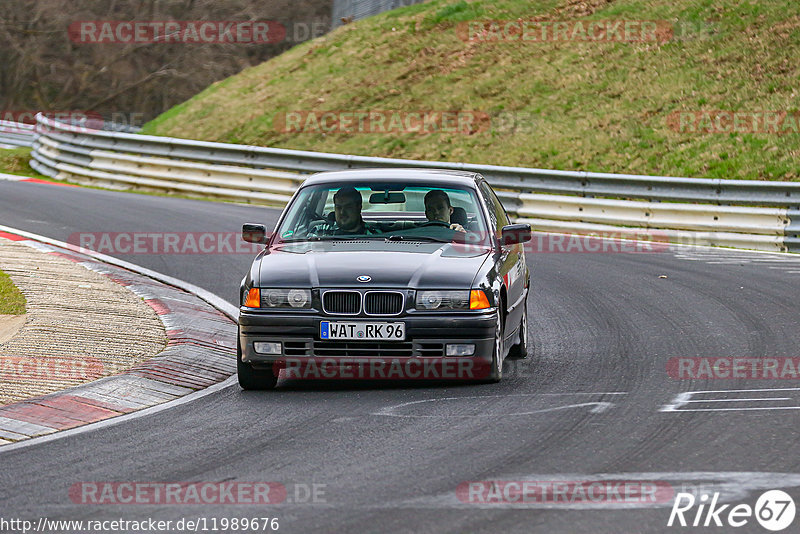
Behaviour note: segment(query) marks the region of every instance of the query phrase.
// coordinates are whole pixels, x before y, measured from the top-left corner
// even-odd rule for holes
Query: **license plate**
[[[401,341],[405,340],[405,323],[401,322],[357,322],[321,321],[320,328],[320,337],[324,340],[386,340]]]

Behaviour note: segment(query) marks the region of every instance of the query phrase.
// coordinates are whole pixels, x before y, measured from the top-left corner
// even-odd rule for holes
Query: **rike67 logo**
[[[697,498],[691,493],[678,493],[675,498],[667,526],[718,527],[728,526],[738,528],[750,524],[754,517],[760,526],[770,531],[782,531],[791,525],[796,515],[796,509],[795,504],[791,496],[780,490],[769,490],[762,494],[756,502],[755,507],[745,504],[718,504],[720,494],[716,491],[711,498],[705,492]]]

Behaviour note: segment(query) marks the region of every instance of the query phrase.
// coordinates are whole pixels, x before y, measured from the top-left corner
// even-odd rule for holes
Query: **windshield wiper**
[[[310,237],[296,238],[288,238],[290,239],[283,238],[279,239],[276,244],[293,243],[305,242],[312,241],[317,241],[321,239],[316,236],[308,236]]]
[[[378,240],[382,240],[385,238],[383,236],[371,235],[357,235],[345,235],[323,236],[309,236],[304,240],[311,241],[361,241]]]
[[[280,239],[277,244],[292,243],[308,242],[325,241],[339,239],[338,237],[334,236],[306,236],[308,237],[300,238]]]
[[[298,238],[282,239],[276,244],[307,242],[330,241],[385,241],[398,242],[402,241],[413,242],[434,242],[447,243],[454,242],[451,240],[426,236],[381,235],[358,235],[348,236],[344,235],[330,236],[308,236],[304,238]]]
[[[418,241],[429,242],[433,242],[450,243],[452,240],[432,237],[430,236],[414,236],[394,235],[389,236],[385,236],[387,241],[406,241],[413,242]]]

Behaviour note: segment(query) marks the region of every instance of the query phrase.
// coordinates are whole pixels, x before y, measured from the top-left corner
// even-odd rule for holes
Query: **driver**
[[[460,232],[466,232],[465,228],[460,223],[451,223],[450,218],[454,210],[450,202],[449,197],[445,191],[436,189],[430,191],[424,196],[425,213],[429,223],[438,222],[443,223],[453,230]]]
[[[340,235],[353,234],[368,235],[380,233],[376,228],[366,223],[361,217],[362,203],[362,198],[360,193],[352,186],[346,186],[339,189],[334,196],[334,204],[335,222],[327,222],[313,229],[310,233],[318,235]]]

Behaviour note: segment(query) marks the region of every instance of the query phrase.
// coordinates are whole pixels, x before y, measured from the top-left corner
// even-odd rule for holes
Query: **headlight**
[[[470,301],[470,290],[462,291],[418,291],[416,297],[416,308],[420,310],[468,310]]]
[[[289,307],[299,309],[307,309],[311,307],[311,291],[306,289],[265,289],[261,288],[261,302],[263,308],[284,308]]]
[[[289,305],[295,308],[304,308],[309,304],[311,299],[311,295],[309,290],[303,290],[295,289],[288,292],[288,299]]]

